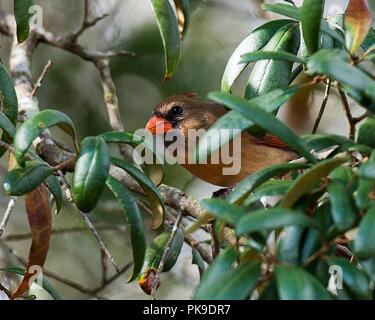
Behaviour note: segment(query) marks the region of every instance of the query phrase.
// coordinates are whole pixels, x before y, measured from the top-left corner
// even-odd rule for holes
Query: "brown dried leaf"
[[[43,267],[46,259],[49,247],[51,234],[51,208],[46,187],[42,184],[25,196],[25,205],[28,219],[32,235],[32,243],[30,248],[28,261],[25,273],[23,278],[15,292],[12,294],[11,299],[15,299],[23,295],[30,287],[39,270]]]

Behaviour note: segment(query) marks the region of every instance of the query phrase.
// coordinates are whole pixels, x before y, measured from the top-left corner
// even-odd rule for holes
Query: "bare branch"
[[[324,96],[321,107],[320,108],[318,116],[316,119],[312,132],[312,134],[316,134],[317,130],[324,112],[327,104],[330,91],[331,84],[330,83],[330,79],[327,79],[327,82]]]
[[[7,298],[11,298],[12,294],[13,293],[0,283],[0,291],[2,291],[9,297]]]
[[[354,118],[353,119],[353,120],[355,123],[356,124],[360,122],[365,119],[370,115],[369,112],[366,111],[365,113],[358,117]]]
[[[356,129],[355,126],[355,122],[353,118],[351,113],[349,104],[346,96],[344,92],[339,88],[339,92],[342,102],[344,109],[344,111],[348,121],[349,131],[349,139],[354,140],[355,136]]]
[[[34,86],[32,93],[31,94],[33,98],[36,94],[38,90],[41,86],[43,80],[46,74],[51,67],[52,65],[52,61],[50,60],[49,59],[42,72],[42,73],[39,78],[37,82]]]
[[[157,271],[154,276],[152,285],[151,294],[151,299],[155,301],[155,295],[158,283],[158,279],[164,267],[165,262],[171,246],[176,234],[177,230],[178,230],[178,226],[182,218],[182,213],[180,213],[176,220],[172,230],[171,234],[164,251],[163,254],[162,258],[159,264]]]
[[[16,202],[16,198],[15,197],[11,197],[10,202],[9,200],[8,206],[5,213],[2,221],[0,225],[0,237],[2,236],[5,230],[6,225],[10,217],[12,211],[14,207]]]

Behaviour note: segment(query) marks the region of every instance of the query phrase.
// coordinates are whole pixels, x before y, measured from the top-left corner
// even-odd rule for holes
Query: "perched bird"
[[[153,134],[165,134],[173,129],[186,142],[182,147],[185,151],[185,157],[177,159],[180,164],[198,178],[215,185],[226,187],[231,187],[242,180],[249,175],[265,167],[276,164],[290,161],[295,159],[299,156],[293,151],[282,141],[276,137],[270,134],[266,134],[262,139],[257,138],[251,135],[246,131],[236,137],[233,141],[229,143],[229,150],[232,150],[232,146],[236,143],[236,139],[241,139],[241,147],[240,152],[232,152],[231,157],[237,157],[240,162],[240,169],[238,173],[234,174],[223,174],[223,168],[229,168],[232,164],[224,163],[219,155],[219,163],[211,163],[209,157],[206,164],[197,164],[191,163],[191,159],[194,159],[195,148],[188,147],[188,134],[189,130],[194,130],[203,129],[207,131],[214,123],[228,111],[224,106],[216,103],[199,101],[195,94],[187,93],[172,96],[166,99],[154,107],[152,114],[145,128]],[[171,146],[171,142],[164,141],[165,147]],[[215,158],[215,152],[211,157]],[[216,152],[220,153],[220,149]]]

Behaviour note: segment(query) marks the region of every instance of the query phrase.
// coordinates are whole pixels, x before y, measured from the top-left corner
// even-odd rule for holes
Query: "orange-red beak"
[[[159,135],[167,132],[173,129],[171,123],[164,119],[156,116],[152,116],[146,125],[145,129],[150,131],[153,134]]]

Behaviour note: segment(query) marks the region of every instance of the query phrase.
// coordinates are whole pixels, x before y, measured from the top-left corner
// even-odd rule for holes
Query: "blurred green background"
[[[78,42],[92,50],[130,50],[136,52],[136,57],[117,57],[111,59],[111,70],[117,89],[121,114],[125,130],[132,132],[145,126],[154,105],[170,95],[185,92],[195,92],[204,99],[209,91],[220,90],[221,77],[227,61],[235,48],[248,33],[261,24],[277,16],[263,13],[259,7],[262,2],[283,2],[281,1],[239,0],[191,0],[192,14],[190,25],[183,43],[183,55],[177,71],[171,80],[162,83],[164,72],[164,58],[161,38],[148,0],[90,0],[92,19],[105,13],[111,14],[82,35]],[[49,108],[61,110],[70,116],[74,122],[80,139],[110,130],[103,99],[103,94],[98,72],[91,63],[64,51],[42,44],[36,50],[32,66],[33,78],[36,82],[47,60],[52,59],[53,65],[48,72],[37,95],[41,109]],[[91,232],[76,232],[53,236],[45,268],[90,288],[97,286],[101,280],[100,250]],[[89,217],[97,223],[111,225],[118,229],[100,232],[113,255],[121,266],[132,260],[127,230],[122,218],[119,206],[109,193],[105,192],[98,207]],[[83,0],[62,0],[58,1],[34,0],[43,10],[43,28],[59,35],[67,35],[81,24],[83,12]],[[158,292],[158,299],[188,299],[199,280],[197,266],[191,266],[191,249],[184,244],[183,254],[171,273],[162,275],[162,284]],[[300,96],[283,109],[280,116],[300,133],[310,133],[323,92],[319,86],[308,97]],[[168,166],[166,182],[200,198],[209,196],[216,187],[191,179],[191,175],[180,166]],[[148,299],[135,282],[125,284],[131,270],[100,292],[100,296],[115,299]],[[333,95],[329,101],[325,117],[319,131],[346,134],[347,128],[333,124],[346,122],[337,99]],[[29,232],[22,198],[18,200],[16,207],[4,235],[5,239],[10,235]],[[53,219],[54,228],[59,229],[85,226],[76,212],[66,203],[62,212]],[[82,299],[88,296],[55,280],[50,280],[64,299]],[[5,242],[19,255],[26,258],[31,240]],[[326,1],[326,12],[330,14],[341,13],[346,9],[347,0]],[[0,36],[0,57],[8,67],[10,41],[7,37]],[[0,187],[0,218],[5,210],[9,199]],[[0,0],[0,8],[7,12],[13,12],[12,1]],[[0,267],[9,266],[9,262],[0,244]],[[234,91],[241,95],[243,84],[251,68],[241,78]],[[2,159],[0,169],[2,178],[6,175],[6,159]],[[144,214],[146,230],[150,230],[148,216]],[[146,232],[149,241],[156,235],[151,232]],[[361,114],[360,110],[353,105],[354,115]],[[64,141],[65,137],[58,131],[52,131]],[[110,274],[114,273],[112,266],[108,264]],[[1,272],[0,280],[5,276]]]

